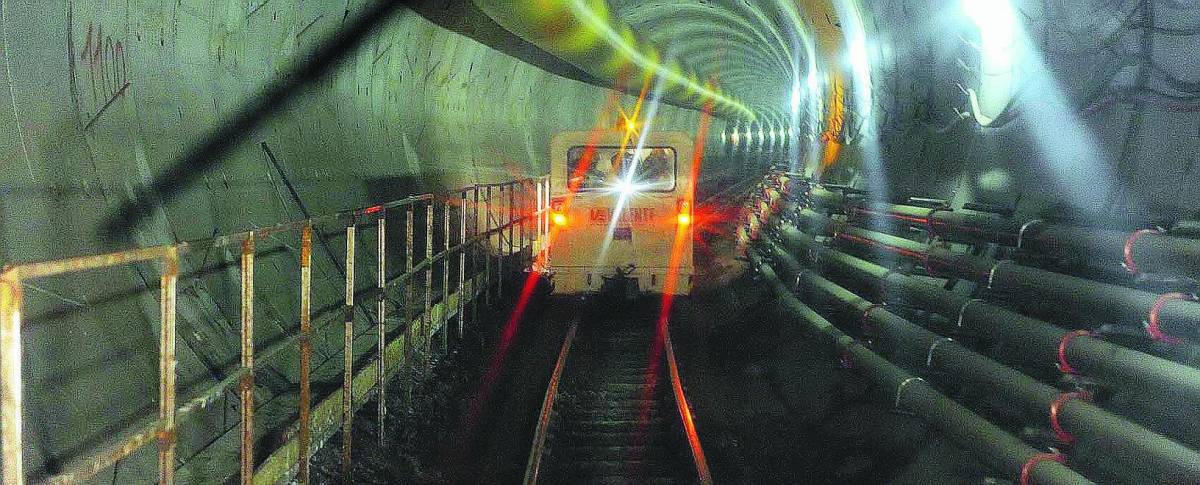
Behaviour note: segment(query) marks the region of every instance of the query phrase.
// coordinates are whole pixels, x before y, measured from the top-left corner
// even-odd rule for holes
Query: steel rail
[[[576,322],[571,324],[562,345],[544,397],[526,468],[523,483],[527,485],[537,484],[543,451],[549,428],[549,424],[557,394],[558,386],[571,348],[577,332],[578,323]]]
[[[665,337],[664,341],[666,358],[667,359],[672,388],[677,408],[686,436],[696,470],[698,482],[702,485],[712,485],[713,481],[709,467],[697,432],[690,407],[687,402],[674,352],[669,330],[664,328]]]

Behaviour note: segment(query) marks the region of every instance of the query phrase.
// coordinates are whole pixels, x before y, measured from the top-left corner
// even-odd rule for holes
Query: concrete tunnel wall
[[[303,58],[319,40],[341,29],[367,2],[248,1],[244,0],[93,2],[6,2],[3,14],[5,116],[0,116],[0,262],[35,261],[202,238],[304,217],[280,180],[287,177],[312,216],[420,193],[546,173],[549,138],[558,131],[591,129],[612,91],[555,75],[438,26],[410,11],[402,11],[333,73],[270,119],[179,198],[161,206],[123,241],[97,237],[98,223],[217,125],[234,113],[265,83]],[[28,282],[24,340],[26,471],[43,477],[153,412],[157,394],[157,266],[134,266]],[[225,249],[187,256],[180,269],[185,273],[207,270],[203,276],[180,279],[178,307],[179,390],[202,388],[222,378],[238,362],[238,254]],[[291,236],[260,244],[255,333],[260,348],[297,330],[297,240]],[[235,392],[181,423],[178,457],[184,463],[237,422]],[[275,398],[293,391],[297,376],[294,351],[260,364],[256,402],[266,414]],[[336,304],[343,286],[332,261],[319,248],[314,251],[313,308]],[[314,338],[314,355],[315,379],[337,379],[341,330]],[[155,477],[152,445],[101,476],[121,484]],[[657,128],[696,132],[700,113],[663,105],[655,121]],[[738,169],[716,155],[708,160],[710,173]],[[374,267],[374,255],[360,250],[359,267]],[[328,240],[333,254],[342,254],[344,245],[337,237]],[[715,144],[724,124],[717,119],[709,134]],[[622,105],[632,107],[634,98],[621,94]],[[364,231],[359,241],[374,240],[374,232]]]
[[[1010,121],[985,128],[957,114],[971,110],[961,87],[976,83],[980,53],[971,40],[977,35],[956,2],[944,0],[861,2],[867,32],[873,91],[872,136],[861,136],[844,157],[855,169],[836,178],[837,182],[856,182],[868,188],[869,170],[859,170],[862,146],[874,138],[879,142],[877,174],[883,198],[900,201],[908,197],[936,197],[950,200],[956,208],[973,201],[1013,208],[1030,217],[1070,218],[1103,225],[1115,220],[1168,221],[1200,218],[1200,172],[1196,169],[1200,156],[1200,115],[1193,81],[1200,70],[1195,50],[1200,38],[1191,27],[1200,22],[1200,9],[1173,2],[1152,2],[1152,19],[1144,19],[1143,2],[1045,2],[1038,0],[1011,0],[1031,51],[1019,59],[1020,86],[1005,116]]]

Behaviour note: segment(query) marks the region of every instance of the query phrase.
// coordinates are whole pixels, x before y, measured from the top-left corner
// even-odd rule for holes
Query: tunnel
[[[1200,484],[1200,3],[1188,0],[185,0],[0,0],[0,266],[0,478],[4,485],[31,483],[709,483]]]

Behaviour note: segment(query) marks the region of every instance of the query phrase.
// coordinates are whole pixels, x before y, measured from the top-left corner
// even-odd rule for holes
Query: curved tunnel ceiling
[[[794,96],[820,96],[819,91],[805,89],[804,81],[818,66],[837,59],[842,37],[836,26],[837,13],[831,0],[746,2],[734,0],[722,1],[646,2],[638,0],[476,1],[477,6],[504,27],[611,85],[637,93],[637,83],[630,81],[631,73],[645,71],[665,80],[665,102],[699,109],[712,102],[715,112],[726,119],[763,122],[777,127],[799,123],[791,108]],[[620,59],[612,50],[635,49],[648,59],[658,61],[649,65]],[[608,30],[621,33],[622,42],[603,34]],[[711,90],[696,89],[692,84],[712,83]]]

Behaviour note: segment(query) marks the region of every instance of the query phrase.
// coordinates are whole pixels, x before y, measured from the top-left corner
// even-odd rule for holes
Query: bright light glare
[[[802,97],[801,88],[798,83],[793,85],[791,95],[791,103],[790,101],[791,112],[794,116],[798,115],[800,106],[802,101]]]
[[[633,194],[636,192],[636,188],[634,184],[627,180],[622,180],[616,184],[615,189],[623,196],[628,196]]]
[[[689,225],[691,221],[691,216],[686,213],[680,213],[677,218],[678,224],[682,226]]]
[[[1018,20],[1015,12],[1009,0],[962,0],[962,10],[966,17],[977,27],[980,37],[980,81],[978,87],[968,90],[973,114],[980,125],[987,126],[1002,114],[1011,101],[1016,85],[1016,58]]]
[[[567,219],[565,215],[561,213],[555,213],[552,215],[552,219],[555,225],[560,226],[565,226],[567,222]]]
[[[608,192],[622,196],[622,198],[627,198],[631,196],[636,195],[648,188],[652,187],[652,184],[645,184],[633,182],[632,180],[626,179],[621,179],[609,186]]]
[[[1012,39],[1016,30],[1017,19],[1013,8],[1009,0],[963,0],[962,5],[963,11],[974,24],[979,27],[982,35],[1005,39]]]

